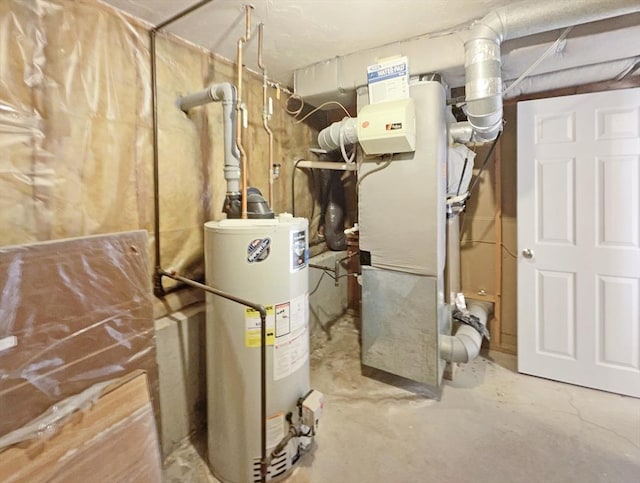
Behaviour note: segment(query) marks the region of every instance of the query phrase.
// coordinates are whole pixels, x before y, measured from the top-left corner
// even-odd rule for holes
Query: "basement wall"
[[[150,231],[150,250],[153,246],[153,221],[152,125],[148,26],[93,0],[10,0],[0,2],[0,144],[3,154],[0,160],[0,246],[142,228]],[[235,81],[235,68],[228,60],[167,35],[157,35],[160,187],[162,265],[195,277],[203,276],[203,222],[220,219],[226,185],[223,176],[223,141],[220,103],[193,109],[188,117],[175,105],[178,97],[216,82]],[[277,100],[272,88],[275,110],[271,125],[275,133],[275,162],[282,164],[280,179],[275,184],[275,208],[279,212],[292,210],[290,184],[293,158],[307,156],[309,146],[315,144],[317,130],[306,124],[297,124],[285,112],[286,95]],[[245,146],[249,161],[249,183],[268,193],[267,136],[262,127],[262,81],[250,72],[245,77],[245,101],[249,110],[249,127],[245,132]],[[300,216],[312,207],[308,188],[300,183],[297,195]]]
[[[150,260],[153,267],[154,225],[152,125],[149,38],[150,26],[93,0],[3,0],[0,4],[0,227],[0,246],[139,229],[148,230]],[[203,277],[203,223],[223,218],[221,210],[226,188],[223,172],[222,108],[219,103],[193,109],[188,117],[177,106],[177,98],[217,82],[235,82],[235,67],[226,59],[161,32],[157,37],[161,259],[163,267],[196,278]],[[183,290],[155,302],[157,356],[160,368],[162,436],[165,452],[203,423],[203,294],[197,291]],[[280,178],[274,183],[276,212],[291,211],[291,179],[294,159],[308,156],[308,147],[315,145],[318,130],[308,123],[298,123],[285,112],[287,97],[270,90],[275,105],[271,124],[275,137],[275,162],[281,164]],[[244,134],[249,163],[249,184],[268,194],[268,138],[262,126],[262,78],[247,71],[244,89],[250,124]],[[320,211],[301,173],[296,189],[296,215],[309,216]],[[310,118],[326,125],[322,112]]]
[[[498,322],[495,317],[489,322],[492,338],[489,345],[493,349],[515,354],[517,347],[517,143],[517,103],[521,100],[545,98],[636,87],[640,87],[640,76],[633,76],[623,80],[592,83],[526,95],[506,101],[504,107],[504,131],[496,148],[500,157],[500,183],[496,186],[495,155],[489,162],[473,195],[469,201],[462,225],[461,260],[462,273],[461,280],[463,292],[469,297],[479,300],[486,300],[496,296],[496,228],[495,221],[497,190],[499,185],[501,200],[502,223],[501,272],[498,277],[501,282],[501,308]],[[489,149],[489,145],[477,148],[474,175],[476,175]]]

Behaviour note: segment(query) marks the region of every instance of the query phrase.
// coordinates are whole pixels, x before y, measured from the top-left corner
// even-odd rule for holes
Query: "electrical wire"
[[[344,131],[341,126],[341,128],[339,132],[339,141],[341,153],[344,161],[348,164],[349,164],[353,163],[356,154],[356,150],[355,145],[350,156],[347,156],[344,141]]]
[[[614,81],[620,81],[632,75],[639,69],[640,69],[640,57],[636,57],[632,63],[619,74],[615,77]]]
[[[391,154],[388,160],[382,165],[366,173],[361,177],[359,177],[356,183],[356,189],[360,186],[361,182],[367,177],[372,174],[380,171],[388,167],[391,163],[393,158],[393,154]]]
[[[495,245],[495,242],[488,241],[484,240],[464,239],[461,240],[461,245],[467,243],[475,243],[488,244]],[[502,243],[501,245],[500,243],[501,248],[505,250],[509,255],[515,259],[519,258],[518,257],[517,255],[512,252]]]
[[[320,277],[316,286],[309,294],[309,296],[311,296],[318,290],[323,279],[327,272],[323,271]]]
[[[335,104],[339,106],[345,113],[349,118],[352,117],[344,105],[337,101],[327,101],[314,109],[308,113],[300,119],[296,121],[296,125],[302,122],[316,112],[320,110],[324,107],[328,105]],[[296,95],[302,103],[302,107],[299,109],[301,110],[304,105],[304,102],[301,97]]]
[[[564,30],[557,40],[541,55],[534,63],[521,74],[521,76],[508,86],[503,92],[503,96],[518,85],[518,84],[533,72],[538,66],[542,62],[552,53],[567,36],[573,27],[571,26]]]
[[[467,192],[468,194],[467,198],[470,197],[474,189],[478,183],[485,168],[488,163],[500,137],[503,131],[499,131],[484,160],[482,164],[478,173],[472,182]],[[462,219],[460,230],[460,240],[462,238],[464,231],[466,220],[466,216],[465,212],[463,210],[462,214],[465,214]]]
[[[471,194],[478,183],[483,172],[494,151],[498,141],[503,131],[499,131],[490,148],[481,166],[479,171],[468,190],[470,196]]]
[[[289,114],[293,116],[295,118],[301,113],[303,109],[305,104],[303,98],[295,93],[290,95],[285,106],[285,111]],[[299,107],[298,108],[294,110],[290,110],[288,107],[289,103],[291,99],[295,99],[299,101],[300,103]]]

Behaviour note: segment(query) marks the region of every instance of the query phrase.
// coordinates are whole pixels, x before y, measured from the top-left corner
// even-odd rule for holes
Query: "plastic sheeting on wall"
[[[20,427],[53,404],[96,383],[124,375],[136,369],[147,371],[152,392],[157,404],[157,367],[155,357],[154,327],[147,247],[148,238],[143,230],[112,235],[105,235],[0,248],[0,409],[0,436]]]
[[[9,0],[0,2],[0,220],[0,246],[142,228],[153,233],[153,166],[149,39],[147,26],[94,0]],[[214,82],[234,81],[233,65],[206,51],[183,43],[168,35],[157,35],[161,235],[163,267],[195,276],[202,274],[203,222],[222,217],[221,208],[224,195],[221,107],[217,104],[195,109],[186,116],[176,105],[177,98]],[[294,125],[284,112],[283,100],[276,104],[272,126],[275,133],[275,161],[282,164],[281,184],[276,186],[277,209],[283,212],[290,203],[286,181],[291,177],[291,158],[305,154],[315,138],[315,132],[304,124]],[[250,166],[249,182],[265,191],[268,182],[266,161],[267,137],[261,122],[261,81],[249,74],[244,85],[251,123],[245,137]]]

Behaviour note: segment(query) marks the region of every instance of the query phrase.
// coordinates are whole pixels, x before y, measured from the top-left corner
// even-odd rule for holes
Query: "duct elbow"
[[[483,335],[469,325],[460,325],[453,336],[445,335],[441,335],[439,346],[440,350],[440,358],[451,363],[468,363],[478,357],[482,345]],[[493,306],[489,303],[471,301],[468,305],[469,312],[477,317],[482,325],[486,325]]]
[[[178,102],[180,109],[186,113],[192,108],[212,102],[221,102],[226,105],[227,104],[235,105],[237,102],[237,92],[235,86],[230,83],[226,82],[224,83],[214,84],[205,89],[186,96],[180,97]]]
[[[342,146],[358,142],[357,125],[357,118],[351,118],[345,117],[344,119],[333,123],[318,134],[318,143],[321,149],[328,151],[332,151],[341,147]]]
[[[228,82],[216,84],[210,86],[210,94],[213,101],[221,102],[226,103],[230,103],[234,105],[237,103],[237,92],[236,87],[232,84]]]

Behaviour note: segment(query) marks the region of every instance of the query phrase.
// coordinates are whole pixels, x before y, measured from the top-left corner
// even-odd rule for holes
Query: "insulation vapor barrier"
[[[152,397],[157,394],[158,384],[154,337],[152,300],[149,276],[150,267],[146,250],[148,240],[144,230],[113,235],[104,235],[10,247],[0,248],[0,437],[21,427],[51,406],[100,382],[123,376],[137,369],[144,370],[149,378]]]
[[[136,133],[150,127],[146,37],[143,29],[136,29],[112,15],[84,2],[24,0],[1,2],[0,7],[0,28],[3,37],[0,47],[0,144],[4,155],[0,161],[0,221],[5,228],[0,240],[3,245],[137,228],[149,224],[152,205],[148,196],[142,161],[145,155]]]
[[[147,30],[95,2],[20,0],[0,4],[0,29],[3,33],[0,57],[0,145],[5,155],[0,160],[0,222],[5,228],[0,238],[0,245],[5,245],[142,228],[153,231],[152,138],[149,43]],[[182,179],[175,179],[187,187],[180,196],[172,193],[173,180],[162,178],[166,202],[183,206],[179,217],[164,209],[162,222],[167,245],[164,250],[165,260],[183,268],[195,259],[201,242],[202,200],[205,174],[200,166],[195,128],[189,125],[193,141],[190,150],[181,145]],[[160,46],[158,63],[165,82],[170,62],[165,49]],[[160,102],[171,102],[165,93]],[[170,239],[179,237],[174,232],[179,232],[180,244]]]
[[[152,106],[149,26],[94,0],[13,0],[0,2],[0,156],[0,246],[145,228],[154,233]],[[195,108],[185,115],[176,104],[178,98],[218,82],[236,82],[233,65],[208,51],[191,46],[168,34],[159,31],[157,39],[158,120],[161,256],[162,266],[194,278],[202,276],[203,223],[221,219],[225,192],[222,106],[218,104]],[[266,193],[268,185],[267,138],[261,123],[262,102],[261,81],[251,74],[244,81],[250,124],[245,135],[251,170],[249,182]],[[294,125],[283,111],[284,98],[276,104],[271,125],[275,133],[275,156],[283,165],[282,176],[290,176],[289,156],[304,155],[315,135],[306,124]],[[286,210],[288,190],[277,186],[276,204],[281,211]]]

